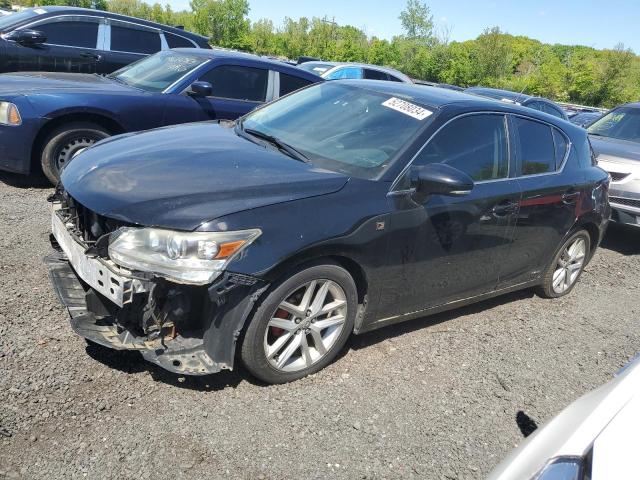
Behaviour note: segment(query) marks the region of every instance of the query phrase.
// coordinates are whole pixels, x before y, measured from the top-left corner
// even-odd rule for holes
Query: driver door
[[[396,184],[389,197],[393,204],[388,223],[389,237],[389,252],[386,258],[386,286],[382,293],[378,318],[385,318],[426,309],[489,292],[497,287],[501,270],[501,262],[511,247],[513,233],[521,192],[516,179],[510,178],[510,160],[506,116],[498,114],[474,114],[460,117],[450,122],[432,138],[414,159],[413,165],[418,166],[433,163],[446,163],[468,174],[474,181],[474,188],[469,194],[461,196],[432,195],[422,204],[416,203],[411,195],[408,171]]]

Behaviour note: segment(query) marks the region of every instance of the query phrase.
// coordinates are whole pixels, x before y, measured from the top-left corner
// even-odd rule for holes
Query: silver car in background
[[[375,65],[367,64],[344,62],[312,61],[299,64],[298,67],[322,77],[326,80],[347,79],[362,79],[392,81],[404,83],[414,83],[407,75],[392,68]]]
[[[609,192],[609,198],[612,209],[612,220],[623,224],[640,227],[640,103],[633,103],[617,107],[588,127],[588,131],[592,146],[597,156],[598,165],[611,174],[611,182]]]

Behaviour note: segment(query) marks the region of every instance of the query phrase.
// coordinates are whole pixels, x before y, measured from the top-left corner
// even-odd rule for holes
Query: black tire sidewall
[[[60,173],[58,169],[55,153],[58,147],[66,142],[72,137],[80,135],[85,135],[93,137],[98,141],[110,136],[109,132],[99,125],[88,122],[74,122],[59,127],[52,131],[46,138],[43,143],[43,148],[41,156],[41,165],[42,171],[49,181],[55,185],[59,181]]]
[[[579,281],[582,274],[588,262],[591,250],[591,239],[587,231],[583,229],[575,231],[564,241],[554,257],[546,272],[541,286],[543,295],[548,298],[558,298],[567,295],[572,292],[572,291]],[[565,248],[576,240],[579,237],[583,237],[586,243],[586,249],[584,262],[573,284],[563,293],[556,293],[553,288],[553,273],[555,272],[557,263]]]
[[[284,276],[282,280],[272,286],[255,308],[243,338],[241,348],[241,358],[245,366],[253,376],[267,383],[272,384],[286,383],[297,380],[321,370],[333,361],[343,348],[353,329],[358,307],[357,290],[353,279],[349,273],[339,265],[331,263],[309,265],[297,269]],[[282,372],[270,365],[266,357],[263,344],[264,334],[271,316],[278,306],[295,288],[316,279],[325,279],[334,281],[344,290],[347,300],[347,317],[341,335],[332,348],[321,360],[306,369],[295,372]]]

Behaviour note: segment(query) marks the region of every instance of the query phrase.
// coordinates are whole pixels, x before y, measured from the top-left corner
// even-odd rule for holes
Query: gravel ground
[[[293,384],[269,387],[258,384],[242,370],[201,378],[177,377],[144,362],[139,356],[88,346],[70,331],[66,312],[54,296],[41,260],[49,250],[48,188],[10,175],[1,175],[0,186],[0,478],[282,478],[397,478],[450,479],[483,478],[522,438],[515,416],[521,410],[539,424],[549,420],[577,397],[603,383],[640,348],[640,232],[612,229],[572,295],[556,301],[542,300],[527,290],[466,308],[388,328],[352,339],[348,352],[324,371]]]

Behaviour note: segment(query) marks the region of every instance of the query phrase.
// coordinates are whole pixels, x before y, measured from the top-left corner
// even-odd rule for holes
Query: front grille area
[[[613,182],[617,182],[621,181],[626,178],[630,175],[629,173],[613,172],[609,172]]]
[[[62,205],[63,211],[67,220],[72,222],[75,228],[75,233],[83,239],[88,244],[93,244],[101,237],[106,234],[110,233],[127,224],[95,213],[78,202],[65,192],[62,197]]]
[[[609,197],[610,202],[615,204],[628,206],[631,207],[640,209],[640,200],[635,199],[631,199],[613,196]]]

